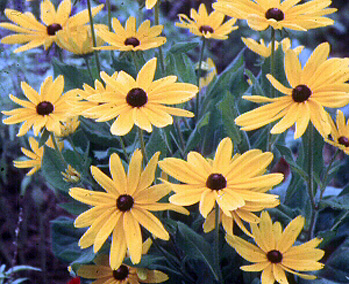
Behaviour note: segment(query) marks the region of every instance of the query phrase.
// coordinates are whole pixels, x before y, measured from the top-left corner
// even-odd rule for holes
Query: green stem
[[[165,258],[169,264],[173,266],[184,278],[185,279],[190,281],[190,283],[195,283],[195,280],[189,274],[185,273],[181,267],[181,266],[178,260],[172,259],[169,257],[168,256],[168,255],[160,245],[157,240],[157,239],[153,237],[151,233],[149,233],[149,236],[152,241],[154,245]]]
[[[85,61],[88,72],[90,77],[93,83],[94,80],[90,66],[88,58],[85,56],[83,56],[83,57]]]
[[[273,77],[275,74],[275,32],[274,28],[271,28],[271,46],[270,65],[270,73]],[[271,124],[268,124],[267,147],[266,151],[271,151],[272,147],[272,140],[270,131],[271,129]],[[270,85],[270,94],[271,98],[274,98],[275,96],[275,90],[271,84]]]
[[[314,140],[313,127],[312,125],[309,125],[308,146],[308,168],[307,166],[308,174],[308,183],[307,188],[311,204],[311,208],[312,208],[310,225],[309,230],[308,237],[309,241],[313,237],[315,226],[315,224],[318,212],[317,213],[316,206],[314,192],[314,159],[313,144]]]
[[[93,46],[96,47],[97,47],[96,34],[95,36],[94,23],[92,13],[91,0],[87,0],[88,10],[90,22],[91,32],[93,42]],[[100,79],[100,73],[101,69],[100,64],[98,52],[97,50],[94,50],[94,54],[96,63],[97,71],[98,69],[98,76]]]
[[[312,213],[308,236],[309,239],[313,238],[316,222],[319,214],[320,206],[323,196],[327,186],[329,173],[332,168],[332,166],[337,156],[340,151],[338,148],[336,152],[330,162],[326,170],[325,176],[324,176],[320,190],[320,195],[319,200],[317,204],[315,204],[314,195],[313,193],[313,198],[315,206],[314,208],[313,204],[312,205],[313,212]],[[311,143],[308,148],[312,148]],[[342,219],[340,219],[338,224],[340,223]]]
[[[334,231],[339,225],[349,214],[349,210],[347,210],[340,218],[331,228],[330,231]]]
[[[340,152],[340,149],[337,149],[328,166],[324,177],[323,180],[322,185],[320,189],[320,193],[319,202],[316,208],[319,209],[319,204],[322,200],[323,196],[327,186],[327,180],[330,172],[332,168],[332,166],[337,157]]]
[[[205,48],[206,42],[206,38],[204,37],[202,37],[201,49],[200,51],[199,64],[198,68],[197,83],[198,88],[200,84],[200,80],[202,68],[202,62]],[[196,114],[197,118],[198,120],[199,114],[200,95],[200,89],[197,95],[196,102],[195,116]]]
[[[67,162],[66,162],[64,157],[58,146],[58,144],[55,136],[53,132],[51,132],[51,137],[56,151],[63,163],[66,170],[68,167],[68,166]]]
[[[148,162],[148,158],[146,152],[145,145],[143,137],[143,130],[141,128],[137,127],[139,140],[141,146],[141,150],[145,164],[146,163]]]
[[[137,74],[140,70],[140,67],[137,60],[136,52],[134,51],[130,51],[131,53],[131,55],[133,59],[135,66]]]
[[[223,284],[223,279],[220,267],[220,259],[219,246],[219,242],[220,222],[220,208],[217,202],[216,201],[215,208],[215,226],[214,249],[214,262],[217,276],[220,284]]]
[[[129,159],[127,151],[124,140],[122,136],[119,136],[120,144],[121,144],[124,155],[128,163],[129,163]]]
[[[108,15],[108,25],[109,31],[112,31],[112,22],[111,18],[112,20],[111,13],[111,7],[110,0],[106,0],[107,11]]]
[[[182,150],[183,149],[185,149],[186,148],[184,139],[182,131],[181,131],[179,123],[178,118],[174,118],[174,124],[178,134]]]
[[[159,60],[161,71],[161,73],[164,77],[165,72],[164,55],[162,48],[162,46],[160,46],[158,47],[159,55]],[[160,0],[158,0],[154,8],[154,19],[155,25],[159,25],[160,11]]]

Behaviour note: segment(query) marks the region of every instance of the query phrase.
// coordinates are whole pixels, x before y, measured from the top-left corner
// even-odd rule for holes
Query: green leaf
[[[276,145],[277,150],[281,153],[280,154],[284,156],[285,158],[285,159],[290,166],[292,170],[298,173],[304,180],[308,180],[308,174],[294,161],[291,150],[287,147],[282,145]]]
[[[173,55],[185,53],[199,46],[199,43],[197,42],[180,42],[182,43],[177,43],[173,44],[168,52],[172,53]]]
[[[91,208],[88,205],[78,202],[74,200],[72,201],[58,204],[58,206],[62,208],[68,212],[69,213],[75,215],[79,215],[85,211],[86,211]]]
[[[329,198],[324,200],[321,202],[321,206],[325,206],[326,207],[328,206],[334,209],[339,210],[349,210],[349,194],[345,194],[345,195],[338,196]]]
[[[61,173],[65,171],[65,165],[61,159],[60,155],[56,152],[56,150],[49,147],[45,145],[44,148],[44,155],[42,161],[42,165],[41,169],[44,176],[46,180],[53,188],[58,189],[64,192],[68,192],[70,185],[63,180],[63,177]]]
[[[92,246],[88,249],[83,250],[78,246],[78,242],[80,238],[85,231],[84,229],[78,229],[74,227],[73,223],[73,219],[66,217],[61,216],[51,222],[50,227],[51,231],[52,245],[52,251],[56,257],[62,261],[68,262],[72,262],[76,261],[80,258],[84,259],[85,263],[90,262],[94,257]]]
[[[211,273],[215,280],[219,280],[214,270],[213,257],[211,246],[203,237],[195,232],[190,228],[186,225],[184,223],[178,222],[178,230],[176,236],[176,240],[179,246],[184,252],[187,257],[191,259],[198,260],[202,261],[207,267]]]
[[[196,125],[194,129],[190,135],[188,139],[186,144],[185,153],[187,153],[197,147],[197,146],[201,139],[202,135],[202,129],[208,125],[209,121],[210,113],[208,112],[203,116],[201,118]]]
[[[38,268],[32,266],[26,265],[18,265],[14,267],[9,269],[7,272],[9,274],[16,273],[22,271],[28,270],[35,271],[42,271],[40,270],[42,269]]]
[[[244,132],[241,131],[234,121],[237,116],[237,112],[236,107],[234,102],[234,98],[230,92],[226,91],[224,98],[217,105],[217,107],[220,111],[222,115],[222,119],[224,128],[227,136],[231,138],[235,144],[237,144],[240,152],[246,152],[249,148],[249,142],[247,137]]]
[[[51,132],[49,132],[45,127],[43,131],[43,132],[40,138],[38,146],[39,148],[43,146],[47,141],[49,138],[51,134]]]
[[[165,133],[160,133],[165,131],[164,129],[154,128],[152,133],[147,143],[146,144],[146,152],[149,158],[153,156],[156,152],[160,151],[161,152],[161,156],[159,157],[163,158],[167,156],[167,152],[166,142],[163,136],[167,134]]]
[[[52,62],[54,73],[55,78],[59,75],[63,75],[64,77],[64,90],[65,92],[75,88],[82,88],[83,84],[86,83],[91,86],[93,85],[93,81],[89,75],[87,70],[70,65],[62,63],[53,58]]]

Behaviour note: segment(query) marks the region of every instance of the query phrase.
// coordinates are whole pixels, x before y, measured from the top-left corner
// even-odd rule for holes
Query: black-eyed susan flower
[[[60,135],[56,135],[60,138],[68,137],[76,131],[80,124],[79,118],[78,116],[74,116],[67,119],[67,120],[61,123],[61,131]]]
[[[90,227],[81,238],[78,245],[83,249],[92,245],[95,253],[99,250],[112,233],[112,242],[110,250],[110,266],[114,269],[119,268],[125,258],[127,250],[133,263],[140,263],[142,252],[142,244],[141,225],[156,237],[165,240],[169,240],[169,235],[158,218],[148,211],[152,211],[173,210],[187,215],[187,211],[184,208],[167,203],[159,203],[158,201],[170,192],[169,186],[162,184],[151,186],[154,181],[158,158],[160,153],[158,152],[152,157],[144,171],[142,171],[142,155],[140,150],[136,150],[133,155],[130,162],[127,176],[124,170],[121,160],[117,154],[111,154],[109,161],[109,168],[112,178],[110,178],[95,166],[91,166],[91,172],[97,183],[101,185],[105,192],[94,191],[76,187],[70,189],[69,194],[75,199],[92,206],[92,208],[78,216],[74,224],[77,228]]]
[[[11,100],[23,107],[7,111],[2,111],[3,114],[12,116],[3,120],[3,124],[14,124],[23,122],[17,135],[18,136],[22,136],[26,134],[32,126],[36,137],[44,127],[49,131],[59,135],[61,134],[61,123],[71,116],[69,111],[71,107],[68,102],[76,99],[75,93],[68,92],[64,95],[62,95],[64,87],[64,79],[62,75],[60,75],[53,81],[52,76],[47,77],[41,86],[40,94],[25,82],[21,82],[21,87],[25,96],[29,101],[19,99],[11,94],[9,96]]]
[[[329,119],[324,107],[336,108],[346,106],[349,102],[349,84],[345,83],[349,78],[349,58],[333,58],[327,59],[330,51],[330,47],[328,43],[323,43],[316,48],[303,69],[295,51],[290,49],[286,51],[285,58],[285,71],[288,83],[290,84],[291,88],[284,86],[275,79],[272,75],[268,74],[267,77],[275,89],[286,95],[275,98],[269,98],[261,96],[243,96],[243,98],[257,103],[269,103],[241,115],[235,119],[235,123],[247,131],[257,129],[267,124],[282,118],[271,130],[271,134],[278,134],[283,132],[294,124],[296,124],[296,128],[294,138],[296,139],[302,136],[306,129],[310,121],[323,137],[327,137],[331,130]]]
[[[94,52],[93,47],[93,41],[91,33],[91,27],[86,25],[85,26],[81,26],[78,30],[75,28],[72,29],[68,27],[57,32],[56,37],[56,42],[59,47],[77,55],[85,55]],[[103,29],[107,29],[107,26],[103,25],[94,25],[95,30]],[[96,41],[97,45],[101,45],[105,42],[101,38],[97,36]]]
[[[241,39],[248,49],[261,56],[266,58],[271,56],[271,44],[270,42],[267,46],[265,43],[263,39],[262,39],[258,42],[251,38],[244,38],[242,37]],[[289,49],[291,48],[291,40],[288,38],[284,38],[281,42],[275,41],[275,50],[277,50],[280,44],[284,53]],[[297,56],[304,48],[304,46],[299,46],[293,49],[296,52]]]
[[[199,85],[200,89],[205,87],[209,85],[217,74],[217,69],[215,65],[213,60],[211,58],[207,58],[207,60],[201,62],[201,77],[199,81]]]
[[[189,29],[191,33],[201,37],[223,40],[227,39],[230,32],[237,29],[239,26],[234,26],[236,19],[232,18],[223,24],[225,16],[221,12],[214,11],[208,15],[207,10],[205,4],[200,4],[198,12],[194,9],[191,9],[190,15],[191,19],[190,19],[184,14],[178,14],[180,23],[176,23],[176,26],[183,28]]]
[[[69,183],[77,183],[79,182],[81,178],[81,174],[75,169],[70,165],[68,165],[64,172],[61,172],[62,176],[63,176],[63,180]]]
[[[39,142],[34,139],[36,138],[30,137],[29,138],[29,143],[31,150],[31,151],[23,147],[21,147],[21,152],[31,160],[17,160],[13,161],[15,167],[18,168],[33,168],[25,175],[29,176],[32,175],[36,172],[41,168],[42,159],[44,154],[44,147],[39,147]],[[47,140],[46,145],[54,149],[54,145],[52,140],[52,136],[49,136],[51,137]],[[58,143],[58,144],[60,151],[63,147],[63,143],[59,142]]]
[[[260,224],[251,224],[252,234],[257,246],[250,243],[239,237],[227,235],[226,240],[236,251],[240,255],[245,259],[254,264],[241,266],[240,269],[250,272],[257,272],[262,271],[261,278],[262,284],[271,284],[276,281],[281,284],[289,284],[285,272],[291,273],[305,279],[315,279],[317,276],[296,272],[297,271],[315,271],[323,268],[324,264],[317,262],[324,256],[324,251],[315,247],[320,244],[322,240],[317,238],[311,240],[301,245],[293,246],[304,225],[305,219],[301,215],[291,221],[283,231],[280,222],[273,223],[268,213],[265,211],[261,213]]]
[[[233,227],[235,222],[241,230],[247,235],[253,237],[249,230],[246,227],[243,222],[243,221],[250,224],[253,223],[260,223],[260,218],[251,212],[257,212],[263,210],[267,208],[273,208],[279,205],[279,200],[268,201],[264,202],[259,200],[260,201],[245,201],[245,205],[230,212],[231,215],[219,214],[221,224],[222,223],[223,227],[227,234],[233,235]],[[215,227],[215,210],[212,210],[208,215],[203,225],[203,229],[205,233],[212,231]]]
[[[256,149],[248,151],[242,155],[236,154],[232,159],[233,147],[231,139],[225,138],[220,143],[217,148],[214,159],[211,163],[200,154],[196,152],[190,152],[187,156],[187,162],[177,158],[167,158],[159,162],[160,169],[184,184],[177,184],[164,181],[166,184],[170,184],[171,189],[176,193],[169,198],[171,203],[178,205],[186,206],[195,204],[199,202],[199,208],[201,215],[205,218],[213,209],[216,202],[225,215],[231,216],[231,212],[246,205],[246,202],[275,202],[278,196],[264,193],[275,185],[281,182],[283,178],[283,174],[271,174],[263,175],[273,158],[273,154],[269,152],[264,153]]]
[[[158,47],[162,45],[166,42],[166,38],[159,36],[163,29],[163,25],[157,25],[150,28],[150,21],[148,20],[144,21],[137,29],[136,25],[136,21],[135,17],[130,16],[127,21],[125,28],[124,28],[116,17],[112,19],[112,25],[114,32],[111,32],[105,29],[100,29],[97,33],[100,38],[110,45],[108,46],[97,47],[96,49],[101,50],[108,50],[131,51],[146,50]]]
[[[88,114],[87,111],[88,110],[96,106],[100,106],[103,103],[95,100],[93,101],[89,101],[88,98],[96,94],[100,94],[110,90],[110,86],[104,86],[102,82],[96,79],[94,82],[94,87],[91,86],[85,83],[83,85],[83,90],[81,89],[76,89],[72,90],[76,94],[79,99],[80,100],[73,101],[72,104],[72,112],[77,116],[82,115],[87,118],[94,118],[93,115],[95,114]],[[118,72],[116,71],[111,77],[111,78],[116,79],[117,77]],[[100,111],[103,112],[103,110]]]
[[[344,152],[345,154],[349,155],[349,118],[345,123],[345,118],[343,113],[341,110],[337,110],[336,120],[336,124],[334,124],[333,119],[329,118],[331,126],[331,137],[325,139],[326,142],[338,148]]]
[[[274,29],[279,29],[288,28],[288,29],[305,31],[311,29],[332,25],[335,21],[323,16],[334,13],[338,10],[334,8],[327,8],[331,5],[332,1],[328,0],[312,0],[302,4],[298,4],[302,0],[286,0],[282,2],[279,0],[265,0],[261,1],[247,0],[220,0],[212,5],[214,9],[226,15],[239,19],[245,19],[251,29],[261,31],[266,29],[270,26]]]
[[[85,10],[71,17],[70,18],[71,10],[71,0],[66,0],[62,1],[56,10],[53,4],[48,0],[43,0],[41,4],[41,17],[42,23],[39,22],[32,13],[28,12],[24,13],[10,9],[5,9],[5,14],[8,19],[14,23],[0,23],[0,27],[16,32],[18,33],[4,37],[1,41],[2,44],[25,44],[14,51],[15,53],[24,51],[43,45],[45,49],[49,48],[53,42],[57,41],[56,33],[61,30],[63,30],[68,26],[70,29],[79,31],[82,27],[84,25],[89,22],[88,10]],[[100,5],[92,9],[92,16],[96,15],[104,6]]]
[[[108,256],[104,254],[100,254],[95,258],[94,263],[97,265],[83,265],[78,269],[77,274],[83,278],[92,279],[97,279],[91,284],[100,284],[104,283],[113,284],[129,284],[152,283],[160,283],[164,282],[169,279],[167,275],[161,271],[155,270],[151,270],[143,268],[137,268],[133,267],[123,264],[116,269],[112,269],[109,265],[108,260]],[[151,243],[150,239],[149,239],[143,243],[142,250],[142,254],[146,254],[150,247]]]
[[[145,5],[146,9],[152,9],[156,4],[158,0],[145,0]]]
[[[119,72],[115,80],[104,72],[101,72],[101,77],[106,84],[106,88],[111,88],[102,93],[87,97],[88,101],[98,103],[98,105],[85,111],[87,116],[95,118],[97,122],[108,121],[117,117],[111,126],[110,130],[113,135],[124,135],[128,133],[135,124],[140,128],[149,132],[152,132],[152,125],[161,128],[173,123],[173,119],[171,115],[189,117],[193,117],[192,113],[186,110],[162,105],[165,104],[177,104],[185,102],[193,98],[198,91],[198,87],[192,84],[176,82],[177,76],[169,76],[153,81],[156,69],[157,59],[153,58],[146,63],[139,72],[136,79],[132,77],[124,71]]]

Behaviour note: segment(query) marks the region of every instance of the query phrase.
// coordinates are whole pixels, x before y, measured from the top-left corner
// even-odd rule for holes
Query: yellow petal
[[[140,262],[142,253],[142,238],[140,226],[139,224],[131,212],[125,212],[123,215],[123,229],[125,233],[125,235],[128,251],[130,255],[131,261],[135,264]]]
[[[128,182],[127,194],[132,195],[134,194],[137,188],[141,173],[142,167],[142,154],[141,152],[138,148],[133,154],[129,165],[128,174],[127,180]]]
[[[122,220],[118,222],[113,232],[111,248],[110,249],[110,258],[109,262],[112,269],[118,269],[122,263],[126,255],[127,250],[127,246],[125,236]]]
[[[282,234],[282,235],[279,241],[276,245],[276,249],[280,250],[281,254],[285,252],[293,245],[297,238],[303,228],[305,222],[305,218],[301,216],[298,216],[289,223]]]
[[[290,49],[286,51],[285,58],[285,70],[287,79],[289,83],[292,87],[294,87],[298,86],[301,82],[300,83],[302,69],[298,58],[296,54],[293,50]]]
[[[139,207],[134,207],[131,212],[134,217],[141,225],[158,238],[165,240],[169,240],[169,235],[160,221],[154,215],[143,209]]]
[[[248,261],[253,262],[263,262],[267,261],[267,258],[265,253],[258,247],[254,245],[253,245],[239,237],[235,236],[226,235],[226,239],[229,245],[231,245],[236,251],[241,256]]]

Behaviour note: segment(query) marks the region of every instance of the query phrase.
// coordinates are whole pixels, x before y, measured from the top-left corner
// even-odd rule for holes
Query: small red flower
[[[66,283],[68,284],[80,284],[81,282],[80,283],[80,278],[78,277],[74,277],[76,278],[71,278],[73,279],[69,280],[70,281]]]

